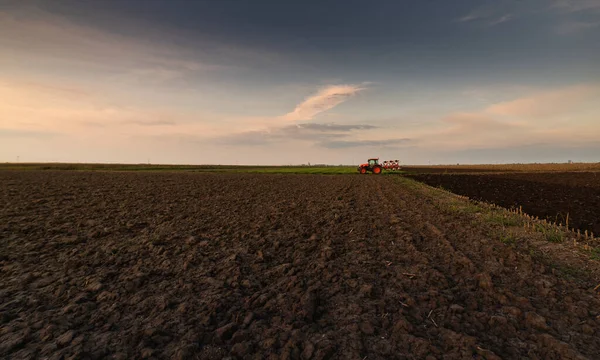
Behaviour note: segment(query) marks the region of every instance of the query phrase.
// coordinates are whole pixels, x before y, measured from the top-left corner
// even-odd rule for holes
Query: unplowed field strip
[[[0,171],[0,358],[136,358],[219,359],[228,357],[248,359],[521,359],[596,359],[600,353],[600,301],[593,276],[578,272],[567,278],[539,258],[487,235],[484,227],[466,215],[440,210],[440,204],[418,191],[422,185],[393,177],[351,176],[149,173],[28,172]]]
[[[565,173],[517,173],[495,174],[428,174],[410,175],[410,177],[435,187],[440,186],[455,193],[469,197],[477,200],[489,202],[508,208],[522,208],[526,213],[558,223],[564,224],[569,223],[569,227],[594,233],[600,235],[600,172],[569,172]]]

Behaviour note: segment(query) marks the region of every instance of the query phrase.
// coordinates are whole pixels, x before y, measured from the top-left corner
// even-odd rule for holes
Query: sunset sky
[[[366,158],[399,159],[405,164],[600,161],[600,0],[466,0],[310,1],[68,0],[54,1],[0,0],[0,162],[93,162],[215,164],[286,164],[315,163],[348,164],[363,162]]]

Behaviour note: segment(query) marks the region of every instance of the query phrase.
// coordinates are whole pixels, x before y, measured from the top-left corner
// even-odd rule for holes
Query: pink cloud
[[[550,143],[558,145],[571,145],[587,141],[596,141],[600,136],[600,127],[597,121],[600,109],[595,100],[600,98],[600,86],[595,84],[573,86],[537,92],[511,100],[490,105],[479,110],[453,113],[441,118],[435,127],[419,130],[414,133],[408,132],[406,136],[417,139],[422,146],[460,150],[472,148],[485,148],[519,146],[541,143]]]
[[[310,96],[296,106],[296,108],[291,112],[281,117],[285,120],[292,121],[310,120],[319,114],[335,107],[344,102],[361,91],[365,89],[365,88],[358,85],[353,85],[348,84],[344,85],[330,85],[323,88],[315,94]]]
[[[457,113],[447,116],[441,120],[447,123],[452,124],[457,128],[486,129],[501,129],[516,126],[513,124],[499,121],[486,114],[480,113]]]
[[[126,72],[132,70],[130,76],[141,75],[135,73],[140,68],[144,71],[152,71],[162,77],[168,76],[172,78],[175,74],[208,71],[226,68],[218,64],[211,64],[198,61],[195,56],[184,49],[164,41],[142,41],[138,39],[77,22],[73,20],[37,8],[25,6],[10,13],[0,11],[0,33],[12,35],[0,37],[0,47],[17,59],[39,58],[64,64],[84,64],[85,66]]]
[[[553,8],[566,12],[576,12],[588,10],[600,10],[600,2],[596,0],[554,0],[552,7]]]
[[[574,110],[580,105],[600,96],[600,86],[579,85],[560,89],[542,92],[510,101],[494,104],[485,109],[485,113],[493,115],[521,117],[545,117],[567,112]]]
[[[220,133],[219,124],[208,124],[202,121],[206,115],[197,111],[154,106],[150,107],[126,106],[119,106],[112,104],[111,100],[95,92],[77,88],[76,86],[48,83],[0,79],[0,96],[3,100],[0,104],[0,129],[11,129],[15,131],[29,131],[58,133],[89,137],[96,137],[99,131],[117,136],[130,134],[143,135],[163,134],[167,133],[176,134],[196,133],[208,136]]]

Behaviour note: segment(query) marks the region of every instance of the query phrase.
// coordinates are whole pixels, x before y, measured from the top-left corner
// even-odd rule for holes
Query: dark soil
[[[467,359],[595,359],[600,353],[600,299],[593,289],[595,282],[578,273],[567,279],[537,259],[488,236],[465,218],[445,213],[395,177],[359,176],[251,175],[168,173],[29,172],[0,172],[0,358],[100,359],[165,358],[186,359]]]
[[[569,218],[569,227],[583,231],[588,230],[600,236],[600,172],[568,172],[566,173],[530,173],[482,174],[432,174],[410,175],[408,176],[435,187],[442,187],[455,193],[479,200],[493,203],[508,208],[518,208],[520,205],[525,213],[565,224],[567,220],[567,213]]]
[[[411,174],[427,174],[431,173],[435,174],[456,173],[489,173],[502,172],[505,170],[499,169],[487,168],[483,168],[469,167],[465,165],[464,167],[454,167],[432,166],[429,167],[425,166],[401,166],[401,170]]]

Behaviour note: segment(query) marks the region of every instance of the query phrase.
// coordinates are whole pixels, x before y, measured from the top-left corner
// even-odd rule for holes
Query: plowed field
[[[513,208],[522,207],[524,212],[555,222],[566,223],[568,218],[570,227],[595,233],[600,235],[600,172],[565,172],[561,173],[517,173],[495,174],[429,174],[411,175],[411,177],[434,187],[440,186],[455,193],[483,201],[491,202],[504,207]]]
[[[229,358],[262,359],[597,359],[600,353],[600,300],[597,289],[598,261],[583,258],[563,244],[551,244],[519,238],[513,245],[491,235],[479,212],[457,211],[442,201],[450,195],[398,177],[160,173],[16,172],[0,172],[0,358],[126,359],[137,358],[214,359]],[[543,257],[525,243],[542,249]],[[425,191],[440,192],[427,197]]]

